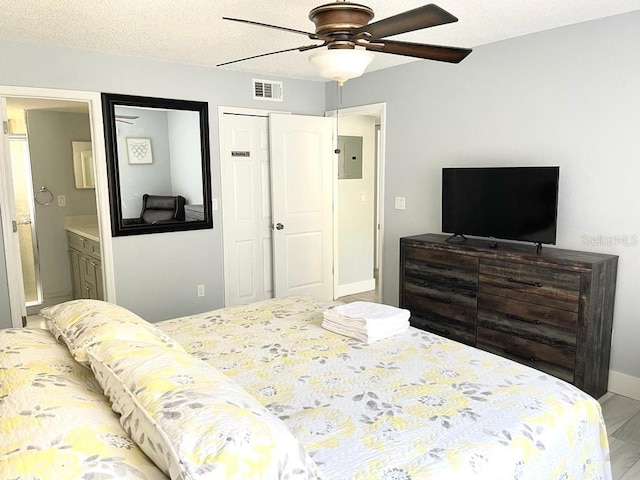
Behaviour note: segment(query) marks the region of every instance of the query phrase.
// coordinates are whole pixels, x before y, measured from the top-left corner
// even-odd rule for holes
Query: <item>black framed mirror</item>
[[[203,102],[102,93],[102,97],[112,228],[113,236],[133,235],[212,228],[210,152],[209,139],[208,104]]]

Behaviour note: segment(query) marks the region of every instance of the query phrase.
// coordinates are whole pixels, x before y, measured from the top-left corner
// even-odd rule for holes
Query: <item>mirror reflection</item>
[[[209,155],[208,150],[208,128],[206,103],[104,94],[105,102],[105,130],[107,134],[109,170],[114,236],[202,228],[211,228]]]

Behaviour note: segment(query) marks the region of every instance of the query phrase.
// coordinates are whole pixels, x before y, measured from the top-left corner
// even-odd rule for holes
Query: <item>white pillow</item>
[[[237,384],[216,369],[186,352],[152,344],[123,342],[114,340],[95,345],[89,349],[89,361],[98,381],[111,400],[113,410],[121,415],[121,424],[127,432],[156,465],[174,480],[194,480],[218,478],[230,480],[273,479],[300,479],[321,478],[317,467],[282,421],[273,415]]]
[[[164,332],[135,314],[124,308],[117,305],[97,300],[80,299],[67,302],[42,309],[39,313],[46,319],[50,331],[58,338],[62,338],[76,361],[88,367],[87,349],[91,346],[105,341],[114,339],[146,342],[183,350],[181,346]]]

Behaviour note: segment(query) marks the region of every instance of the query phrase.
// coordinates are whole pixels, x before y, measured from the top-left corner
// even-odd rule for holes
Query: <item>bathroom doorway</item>
[[[109,229],[108,199],[100,98],[96,93],[0,86],[0,102],[4,130],[1,143],[0,162],[2,169],[2,191],[0,195],[0,216],[4,255],[0,260],[0,286],[6,285],[9,303],[0,307],[4,320],[12,319],[7,326],[19,327],[25,325],[28,316],[35,314],[43,307],[59,303],[73,298],[72,275],[70,264],[70,251],[67,241],[69,222],[75,221],[85,225],[92,222],[102,256],[103,281],[106,300],[114,301],[114,288],[112,246]],[[75,159],[76,153],[82,154],[79,159],[95,171],[95,182],[87,182],[84,174],[85,187],[79,184]],[[76,145],[84,147],[76,152]]]

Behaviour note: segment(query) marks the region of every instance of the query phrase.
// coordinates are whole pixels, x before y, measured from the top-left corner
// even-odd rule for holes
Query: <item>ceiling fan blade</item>
[[[310,39],[314,40],[320,37],[314,33],[294,29],[268,24],[260,22],[242,19],[227,17],[223,17],[222,16],[223,20],[228,20],[243,23],[280,30],[304,35],[309,37]]]
[[[371,51],[400,55],[453,63],[459,63],[473,50],[469,49],[425,44],[386,40],[379,40],[378,43],[357,43],[362,46]]]
[[[321,44],[304,46],[287,49],[272,52],[256,55],[222,63],[215,65],[218,67],[235,63],[243,61],[257,58],[276,54],[293,51],[297,50],[298,51],[302,52],[322,47],[326,45],[326,42]]]
[[[459,21],[456,17],[434,4],[429,4],[382,20],[366,25],[351,31],[349,35],[356,35],[362,33],[369,33],[371,37],[377,39],[426,28]]]

